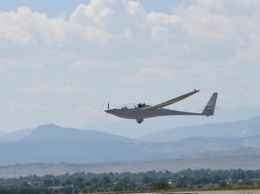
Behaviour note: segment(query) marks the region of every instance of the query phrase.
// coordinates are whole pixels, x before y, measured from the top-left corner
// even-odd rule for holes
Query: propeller
[[[107,106],[107,110],[109,110],[110,109],[110,105],[108,101]],[[107,112],[106,117],[108,114],[108,112],[106,111],[104,112]],[[105,107],[104,103],[102,106]]]
[[[108,111],[110,109],[110,105],[108,101],[107,107]],[[101,105],[104,107],[107,105],[103,104]]]
[[[110,106],[109,101],[107,105],[108,111],[110,109]],[[106,116],[108,116],[108,112],[107,112]]]

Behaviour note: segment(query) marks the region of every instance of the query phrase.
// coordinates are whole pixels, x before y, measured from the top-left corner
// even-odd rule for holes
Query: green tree
[[[227,182],[225,181],[220,181],[219,186],[221,188],[226,188],[227,186]]]
[[[144,178],[143,176],[142,183],[144,184],[148,184],[152,183],[152,179],[150,177],[146,176]]]
[[[67,188],[66,186],[63,190],[65,194],[72,194],[73,192],[73,188],[69,186]]]
[[[156,184],[155,188],[161,190],[166,190],[170,188],[169,183],[168,185],[168,180],[165,178],[161,178],[159,182],[159,183]]]
[[[43,182],[44,186],[49,187],[53,186],[53,181],[50,179],[45,179]]]

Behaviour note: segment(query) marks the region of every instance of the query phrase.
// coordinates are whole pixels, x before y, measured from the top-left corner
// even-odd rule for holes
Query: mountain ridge
[[[142,161],[146,161],[168,159],[181,159],[192,155],[211,150],[214,151],[228,151],[245,147],[255,147],[260,148],[260,134],[258,135],[260,126],[259,117],[254,118],[238,122],[231,122],[218,125],[206,125],[201,129],[202,126],[194,126],[203,131],[201,134],[192,127],[190,130],[181,128],[181,132],[189,135],[182,138],[179,137],[172,140],[169,131],[164,132],[164,142],[158,142],[159,134],[155,135],[157,142],[148,141],[136,139],[132,139],[124,137],[93,130],[83,130],[72,128],[64,128],[54,124],[41,125],[33,129],[24,137],[24,133],[21,134],[23,138],[19,138],[15,141],[4,142],[0,142],[0,154],[3,156],[0,161],[0,166],[7,165],[44,162],[45,163],[57,163],[61,162],[81,164],[86,164],[108,162],[119,162]],[[232,131],[232,133],[227,134],[227,130]],[[226,130],[219,130],[223,126]],[[216,137],[217,132],[222,132]],[[176,131],[173,131],[173,135],[176,135]],[[212,135],[207,131],[213,131]],[[240,133],[237,132],[239,128]],[[17,132],[15,134],[17,139]],[[253,136],[246,136],[251,134]],[[211,130],[209,127],[213,127]],[[189,132],[193,130],[193,133]]]
[[[260,116],[260,107],[245,107],[242,106],[228,109],[220,108],[217,109],[213,117],[205,117],[183,116],[179,117],[175,116],[167,117],[157,117],[150,119],[145,119],[141,125],[136,125],[136,121],[132,120],[119,119],[115,118],[108,120],[103,120],[86,125],[83,129],[90,130],[88,129],[93,129],[111,134],[115,134],[132,138],[136,139],[150,134],[164,130],[175,128],[195,126],[209,124],[215,124],[229,122],[235,122],[248,119],[256,116]],[[201,109],[193,110],[186,110],[188,111],[201,112],[204,107],[199,108]],[[178,109],[176,106],[170,109]]]
[[[44,125],[39,125],[38,127],[31,129],[24,129],[14,132],[13,132],[0,136],[0,142],[6,142],[27,141],[34,141],[52,139],[63,139],[84,140],[93,140],[93,139],[101,141],[106,140],[123,140],[125,141],[130,140],[129,138],[117,135],[110,134],[98,131],[92,130],[83,130],[75,128],[63,127],[61,127],[53,123],[48,124]]]
[[[214,124],[210,124],[194,126],[174,128],[154,133],[138,138],[138,140],[154,142],[177,141],[178,141],[185,138],[192,137],[200,136],[213,137],[245,137],[257,135],[260,135],[260,116],[256,116],[245,120],[237,121],[220,123]]]

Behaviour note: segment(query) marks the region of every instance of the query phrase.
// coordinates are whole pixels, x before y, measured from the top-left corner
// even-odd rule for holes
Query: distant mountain
[[[72,128],[64,128],[54,124],[42,125],[33,129],[29,130],[22,131],[18,137],[19,132],[8,134],[12,141],[0,142],[0,155],[3,156],[0,160],[0,166],[9,165],[31,163],[58,163],[62,162],[80,164],[88,164],[108,162],[120,162],[143,161],[170,159],[181,159],[207,151],[228,151],[248,147],[260,148],[260,136],[259,132],[260,120],[259,116],[243,121],[198,126],[187,128],[180,128],[174,129],[144,137],[142,140],[138,140],[91,130],[83,130]]]
[[[149,135],[139,138],[139,140],[154,142],[178,141],[180,141],[179,140],[191,137],[199,137],[203,136],[208,137],[223,137],[227,138],[228,137],[232,138],[243,137],[247,137],[251,136],[260,135],[260,116],[259,116],[248,119],[240,121],[215,124],[204,125],[194,126],[175,128],[159,132],[153,133]]]
[[[54,124],[48,124],[46,125],[41,125],[37,127],[34,129],[23,129],[18,131],[5,134],[1,136],[0,137],[0,142],[6,142],[27,141],[31,141],[48,140],[57,139],[62,140],[60,139],[77,140],[89,140],[89,141],[93,140],[97,141],[110,140],[122,140],[126,141],[130,139],[128,138],[116,135],[113,135],[92,130],[83,130],[72,128],[64,128]]]
[[[8,133],[1,135],[0,136],[0,142],[12,142],[20,140],[30,135],[32,131],[32,129],[24,129],[17,131]]]
[[[8,133],[7,131],[2,131],[1,129],[0,134],[0,136]]]
[[[25,137],[20,139],[22,141],[31,141],[52,140],[75,140],[94,141],[128,141],[131,139],[117,135],[113,135],[92,130],[83,130],[72,128],[64,128],[54,124],[46,124],[48,125],[43,125],[36,127],[38,128],[33,129],[29,135]]]
[[[182,127],[191,126],[220,123],[240,121],[241,120],[245,120],[255,116],[260,116],[260,107],[256,107],[252,108],[248,107],[236,107],[238,108],[225,109],[221,108],[217,108],[213,117],[184,116],[157,117],[149,119],[145,119],[142,124],[138,125],[135,120],[120,119],[110,116],[106,117],[109,119],[98,121],[87,125],[82,129],[91,130],[96,130],[101,131],[106,133],[115,134],[132,138],[137,138],[157,132],[163,131],[169,129]],[[186,111],[202,112],[203,108],[196,110],[188,110]],[[175,109],[175,107],[170,107],[168,108]]]
[[[18,133],[13,133],[8,135],[15,135],[16,139],[15,142],[13,137],[11,142],[4,142],[0,143],[0,154],[5,157],[0,158],[0,165],[21,164],[19,163],[57,162],[82,163],[92,163],[108,161],[121,161],[144,160],[152,160],[164,157],[166,155],[160,153],[160,150],[154,150],[153,147],[157,147],[152,143],[143,143],[124,137],[104,133],[96,131],[90,131],[71,128],[63,128],[54,124],[50,124],[46,125],[42,125],[30,131],[25,138],[23,132],[21,137],[16,137]]]

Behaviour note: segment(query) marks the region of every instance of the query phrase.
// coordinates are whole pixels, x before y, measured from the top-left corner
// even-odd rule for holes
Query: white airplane
[[[163,108],[186,98],[200,91],[195,89],[195,90],[186,94],[180,96],[159,104],[155,105],[148,105],[144,103],[129,104],[120,106],[115,108],[110,108],[108,102],[108,108],[104,111],[115,116],[127,119],[135,119],[139,124],[143,122],[144,119],[154,117],[163,116],[184,115],[194,115],[201,116],[199,115],[206,116],[213,116],[217,99],[217,97],[218,93],[213,93],[202,113],[187,112],[174,110]]]

